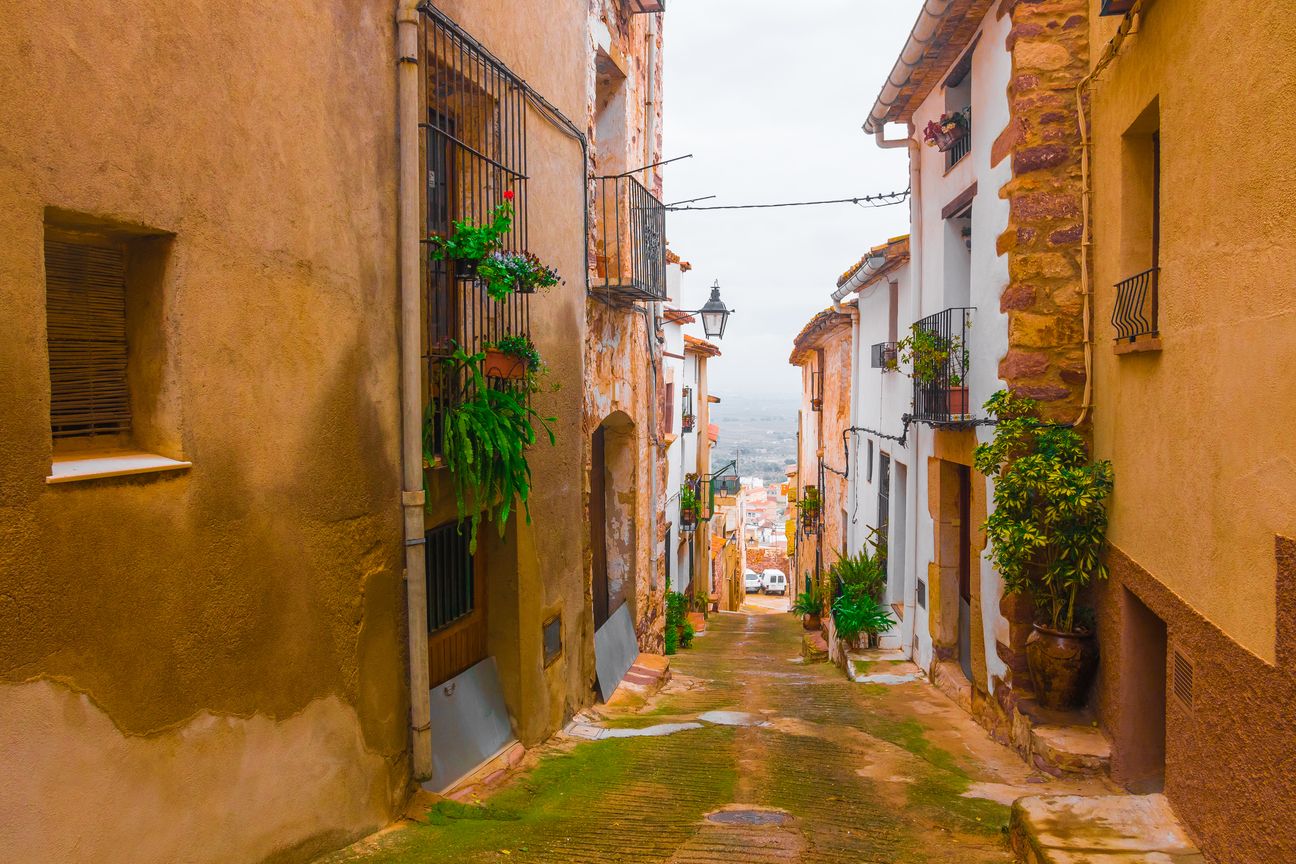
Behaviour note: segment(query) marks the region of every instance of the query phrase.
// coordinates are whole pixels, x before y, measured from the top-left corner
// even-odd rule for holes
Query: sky
[[[664,202],[716,194],[698,206],[830,199],[901,190],[909,184],[905,149],[879,149],[860,129],[916,18],[923,0],[673,0],[664,15],[664,157],[694,156],[664,167]],[[709,364],[711,392],[732,397],[799,394],[799,376],[787,361],[795,335],[813,314],[828,306],[838,277],[872,246],[908,231],[908,205],[866,209],[850,204],[749,211],[672,212],[666,217],[669,246],[694,267],[684,278],[684,308],[699,309],[718,278],[723,301],[733,310],[718,359]]]

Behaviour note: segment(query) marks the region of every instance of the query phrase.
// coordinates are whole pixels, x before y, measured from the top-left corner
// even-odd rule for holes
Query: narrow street
[[[1063,783],[1033,772],[920,677],[897,684],[852,683],[831,663],[806,664],[798,655],[802,628],[790,615],[769,614],[777,598],[761,598],[737,614],[714,614],[692,648],[672,658],[672,681],[644,706],[606,713],[597,726],[570,730],[528,757],[525,770],[476,807],[442,801],[430,811],[426,824],[407,823],[326,858],[323,862],[473,862],[496,861],[591,862],[947,862],[1012,862],[1005,833],[1011,799],[1044,792],[1103,792],[1100,781]],[[904,678],[918,670],[906,662],[880,661],[855,672]]]

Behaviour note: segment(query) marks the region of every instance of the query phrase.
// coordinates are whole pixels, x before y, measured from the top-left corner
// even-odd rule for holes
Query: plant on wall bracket
[[[552,427],[557,418],[543,418],[530,406],[525,388],[490,388],[483,372],[484,353],[469,354],[456,345],[454,352],[445,362],[450,371],[449,380],[460,382],[460,398],[442,409],[442,452],[452,480],[460,522],[470,520],[470,549],[475,551],[479,522],[483,515],[496,523],[501,539],[505,534],[509,516],[519,502],[530,524],[529,499],[532,477],[525,450],[537,441],[539,429],[546,434],[551,445],[556,442]],[[430,419],[424,426],[425,459],[434,456],[436,432]]]
[[[513,292],[530,293],[557,285],[561,280],[557,270],[542,263],[533,253],[500,250],[503,239],[512,229],[515,212],[513,202],[515,195],[511,189],[503,193],[504,200],[493,209],[484,223],[479,225],[466,220],[455,220],[453,232],[446,236],[433,234],[428,238],[431,260],[453,261],[460,276],[476,278],[491,299],[504,302]]]

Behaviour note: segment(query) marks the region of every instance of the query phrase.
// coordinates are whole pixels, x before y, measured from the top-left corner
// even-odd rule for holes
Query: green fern
[[[470,550],[475,552],[478,528],[482,516],[496,523],[501,539],[505,536],[509,516],[520,502],[527,522],[531,522],[528,501],[531,488],[531,472],[525,451],[538,439],[537,427],[544,432],[552,446],[556,440],[552,428],[557,418],[542,418],[528,403],[526,391],[520,388],[494,389],[488,386],[481,369],[484,353],[469,354],[457,346],[452,356],[445,361],[451,371],[450,380],[464,382],[464,391],[459,399],[442,413],[442,452],[452,480],[460,523],[470,520]],[[426,422],[424,433],[425,457],[433,454],[435,432],[431,422]]]

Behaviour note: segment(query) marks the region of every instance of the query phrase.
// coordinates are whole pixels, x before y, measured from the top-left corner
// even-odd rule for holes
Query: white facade
[[[898,437],[904,428],[902,416],[914,412],[912,380],[904,369],[894,372],[871,368],[871,345],[905,337],[912,322],[953,307],[972,307],[965,344],[971,357],[966,381],[971,414],[982,417],[981,404],[1004,384],[997,371],[1007,349],[1007,317],[1000,309],[1000,298],[1008,283],[1007,259],[997,253],[996,240],[1009,224],[1009,203],[997,194],[1012,174],[1009,160],[990,166],[992,143],[1009,121],[1007,94],[1012,60],[1005,46],[1010,18],[987,14],[969,48],[941,77],[942,82],[914,110],[910,146],[911,198],[910,264],[888,271],[859,290],[851,424]],[[929,627],[929,565],[935,561],[936,526],[929,500],[929,470],[936,468],[936,429],[923,423],[910,423],[904,446],[875,434],[857,432],[852,436],[849,547],[854,554],[868,541],[867,526],[877,526],[882,455],[889,457],[889,577],[887,601],[903,606],[898,645],[926,670],[933,666],[933,642]],[[1006,666],[993,648],[997,641],[1008,642],[1007,623],[1000,614],[1001,579],[983,552],[971,575],[979,582],[987,680],[1003,677]],[[970,152],[951,166],[946,154],[922,143],[922,129],[945,112],[971,107]],[[975,426],[978,443],[990,439],[993,429]],[[993,507],[993,489],[986,488],[988,506]]]

